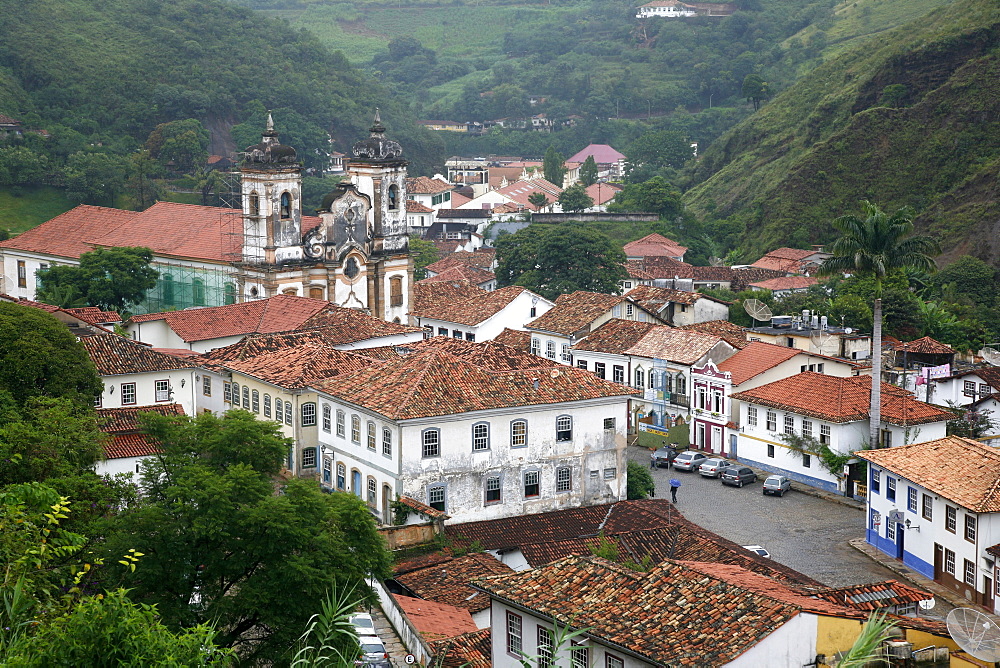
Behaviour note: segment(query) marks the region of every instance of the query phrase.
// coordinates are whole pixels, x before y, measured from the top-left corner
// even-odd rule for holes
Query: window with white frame
[[[576,366],[581,369],[586,370],[588,369],[588,364],[587,360],[578,359],[576,362]]]
[[[605,363],[601,362],[594,362],[594,373],[598,378],[605,379],[606,377],[606,367]]]
[[[524,473],[524,498],[537,498],[540,494],[540,472],[536,470],[534,471],[528,471]]]
[[[758,409],[753,406],[747,406],[747,421],[748,425],[756,427],[758,424]]]
[[[272,400],[269,394],[265,393],[263,396],[263,416],[266,418],[270,418],[272,415]]]
[[[212,381],[211,377],[207,373],[202,375],[202,391],[204,396],[212,396]]]
[[[686,387],[687,381],[686,377],[682,374],[677,374],[675,381],[676,391],[675,389],[676,394],[681,395],[686,395],[687,393]]]
[[[970,542],[975,543],[977,530],[977,522],[976,517],[966,512],[965,517],[965,539]]]
[[[812,438],[813,434],[813,425],[812,421],[803,419],[802,422],[802,436],[808,438]]]
[[[793,415],[785,414],[783,422],[783,428],[784,434],[791,435],[795,435],[795,419]]]
[[[945,548],[944,568],[946,572],[954,576],[956,571],[956,559],[954,551]]]
[[[966,559],[964,561],[964,582],[969,585],[975,586],[975,580],[976,570],[974,562]]]
[[[170,385],[168,380],[155,380],[155,401],[160,402],[164,402],[170,400]]]
[[[556,492],[566,492],[571,491],[572,487],[571,469],[568,467],[559,467],[556,471]]]
[[[624,367],[620,365],[613,365],[613,382],[624,384],[625,382],[625,374]]]
[[[777,417],[776,412],[768,410],[766,417],[766,427],[768,431],[775,432],[777,428]]]
[[[367,481],[367,504],[372,507],[377,507],[377,485],[376,481],[373,477],[369,477]]]
[[[561,345],[561,357],[562,361],[568,362],[572,362],[572,355],[570,351],[570,345],[565,343]]]
[[[507,653],[515,656],[519,659],[523,657],[521,656],[522,648],[522,617],[512,612],[508,611],[506,615],[506,645]]]
[[[242,388],[242,407],[248,411],[250,407],[250,397],[249,386],[244,385]]]
[[[422,457],[436,457],[440,455],[440,431],[437,429],[427,429],[422,432]]]
[[[640,366],[634,370],[634,387],[642,390],[645,386],[645,371]]]
[[[359,416],[355,415],[351,415],[351,441],[355,443],[360,444],[361,433],[360,426],[361,422]]]
[[[346,485],[346,466],[341,463],[337,463],[337,488],[340,490],[344,490]]]
[[[286,401],[284,409],[284,421],[286,425],[290,426],[293,424],[292,405],[292,401]]]
[[[332,429],[332,410],[330,404],[323,404],[322,409],[322,428],[325,433],[330,433]],[[265,397],[265,410],[268,410],[267,402],[269,398],[266,394]]]
[[[831,427],[828,425],[820,425],[820,443],[823,444],[829,445],[831,441]]]
[[[589,647],[574,645],[571,650],[571,659],[570,668],[590,668],[589,655]]]
[[[537,626],[537,645],[536,650],[537,664],[537,668],[551,668],[553,664],[553,636],[551,630],[543,626]]]
[[[120,391],[121,403],[124,405],[136,404],[136,383],[122,383]]]
[[[530,345],[530,351],[532,355],[540,356],[540,340],[536,337],[532,337]]]
[[[895,501],[896,497],[896,478],[887,475],[887,485],[886,498],[891,501]]]
[[[871,473],[871,491],[874,493],[880,493],[881,471],[880,469],[872,468]]]
[[[511,447],[522,447],[526,445],[527,422],[524,420],[516,420],[511,422]]]
[[[367,424],[367,445],[368,449],[372,450],[376,450],[377,434],[377,430],[376,426],[374,422],[369,421]]]
[[[896,529],[897,531],[896,523],[892,521],[887,518],[886,527],[886,538],[891,541],[894,541],[896,537]]]
[[[232,385],[232,402],[235,407],[240,407],[240,387],[235,381]]]
[[[388,428],[383,428],[382,433],[382,454],[385,456],[392,456],[392,431]]]
[[[918,494],[916,488],[908,485],[907,494],[907,507],[910,512],[916,513],[917,511]]]
[[[546,357],[550,359],[556,359],[556,345],[554,341],[550,340],[546,342]]]
[[[713,402],[712,410],[717,413],[721,413],[723,410],[723,396],[720,390],[714,390],[712,394],[712,398]]]
[[[301,426],[305,427],[308,426],[315,426],[317,422],[316,409],[316,404],[313,402],[307,402],[302,404],[301,409]]]
[[[501,482],[499,476],[491,476],[486,478],[485,487],[485,504],[499,503],[501,500]]]
[[[963,382],[963,395],[967,397],[974,398],[976,397],[976,383],[973,381],[967,381],[969,380]]]
[[[323,482],[329,485],[331,481],[332,473],[332,460],[328,457],[323,457]]]
[[[479,451],[488,450],[490,446],[490,432],[488,423],[480,423],[473,425],[473,451]]]
[[[605,658],[605,668],[624,668],[624,660],[621,658],[611,654],[606,653]]]
[[[440,511],[445,512],[446,510],[446,489],[442,484],[437,486],[428,487],[428,505]]]
[[[302,449],[302,468],[315,468],[317,464],[317,455],[315,446]]]
[[[283,419],[283,415],[284,403],[280,398],[275,398],[275,420],[280,424]]]
[[[223,389],[224,397],[223,395],[224,402],[231,403],[232,401],[232,385],[227,382],[223,382]]]
[[[956,533],[957,527],[957,509],[952,506],[946,506],[945,525],[946,530],[952,533]]]
[[[627,303],[625,312],[627,317],[632,317],[634,314],[634,308],[633,304],[629,303]]]
[[[252,399],[251,403],[253,412],[259,414],[260,412],[260,394],[258,390],[253,390],[252,395]]]
[[[557,416],[556,423],[556,441],[572,441],[572,416]]]
[[[345,412],[339,409],[336,413],[336,435],[340,437],[345,437]]]
[[[927,494],[922,494],[922,517],[927,520],[931,521],[933,518],[933,498]]]

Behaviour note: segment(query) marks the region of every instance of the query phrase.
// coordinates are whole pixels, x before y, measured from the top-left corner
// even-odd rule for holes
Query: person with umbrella
[[[677,491],[681,485],[681,481],[675,478],[671,478],[669,482],[671,494],[671,499],[674,504],[677,500]]]

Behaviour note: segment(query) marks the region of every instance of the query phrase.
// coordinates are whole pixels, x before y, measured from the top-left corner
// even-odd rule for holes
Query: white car
[[[743,548],[755,553],[762,557],[767,558],[771,558],[769,553],[764,547],[757,545],[744,545]]]
[[[371,615],[364,613],[355,613],[350,616],[349,620],[358,636],[373,636],[377,635]]]

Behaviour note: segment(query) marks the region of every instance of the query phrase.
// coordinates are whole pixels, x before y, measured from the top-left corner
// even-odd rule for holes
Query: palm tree
[[[833,256],[824,262],[818,273],[824,275],[847,273],[873,277],[875,285],[872,359],[873,363],[870,416],[870,447],[877,447],[881,417],[880,404],[881,386],[882,305],[881,301],[883,278],[892,271],[910,268],[930,272],[937,268],[931,254],[940,253],[937,242],[927,236],[912,236],[914,211],[906,206],[889,215],[872,202],[863,200],[864,217],[847,214],[834,219],[833,225],[842,234],[832,245]]]

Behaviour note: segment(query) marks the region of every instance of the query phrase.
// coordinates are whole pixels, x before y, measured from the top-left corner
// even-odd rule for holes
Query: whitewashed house
[[[848,489],[850,482],[857,480],[857,467],[851,466],[847,476],[842,470],[832,471],[825,466],[821,455],[823,451],[844,455],[861,450],[869,440],[870,376],[838,377],[808,371],[734,394],[732,398],[741,402],[740,431],[738,436],[736,456],[740,461],[773,473],[781,474],[799,482],[828,491],[857,493],[857,489]],[[899,446],[929,439],[943,438],[946,433],[946,421],[953,417],[951,413],[914,399],[911,394],[887,383],[882,383],[880,439],[879,447]]]
[[[644,285],[640,285],[628,291],[628,297],[667,324],[678,327],[716,320],[728,320],[730,304],[726,301],[698,293]]]
[[[869,463],[869,485],[866,541],[919,573],[960,594],[970,601],[997,613],[996,584],[1000,579],[1000,451],[993,447],[965,438],[951,436],[887,449],[858,452],[858,457]]]
[[[411,315],[416,325],[425,329],[432,336],[439,335],[475,342],[490,341],[506,329],[524,330],[527,323],[547,312],[555,304],[523,287],[509,286],[489,292],[482,290],[467,299],[444,302],[417,297],[414,301],[417,305]],[[463,269],[458,267],[445,270],[445,274]],[[418,282],[416,290],[420,291],[422,282]],[[440,277],[424,279],[433,282]]]
[[[131,408],[109,408],[96,410],[100,429],[109,436],[105,446],[105,457],[95,465],[95,472],[99,475],[114,476],[120,474],[132,476],[140,473],[143,460],[160,452],[160,447],[153,439],[142,432],[140,414],[150,412],[170,416],[180,416],[185,415],[183,407],[175,403],[145,406]]]
[[[388,519],[392,501],[406,495],[448,514],[457,523],[616,501],[625,497],[625,426],[631,389],[596,378],[592,374],[548,362],[498,344],[467,343],[436,337],[399,359],[314,384],[319,394],[319,442],[323,457],[332,459],[336,471],[334,488],[358,493],[381,516]]]

